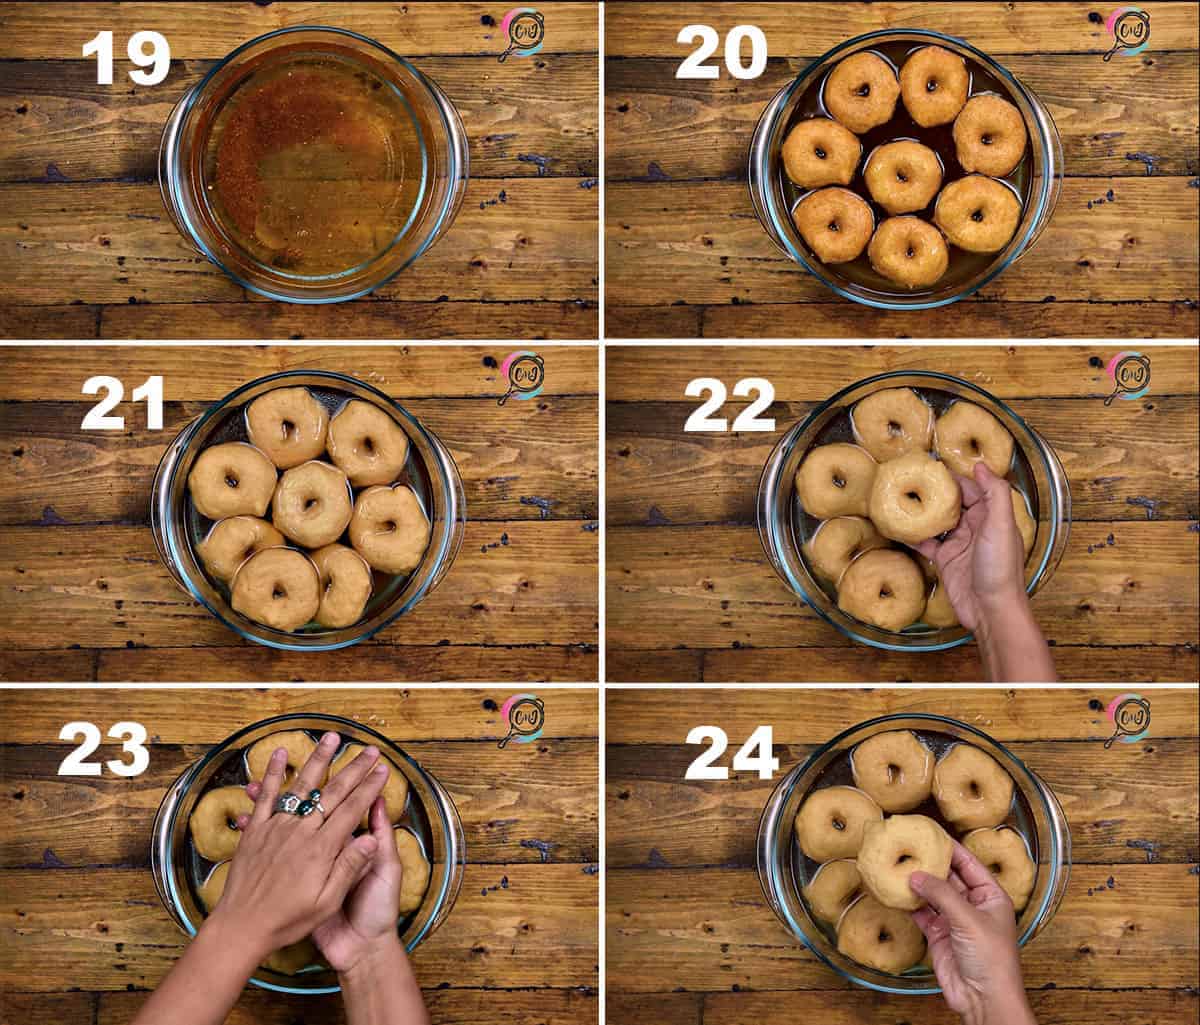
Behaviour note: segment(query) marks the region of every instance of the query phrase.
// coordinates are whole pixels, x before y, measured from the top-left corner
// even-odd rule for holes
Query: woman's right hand
[[[322,790],[321,801],[326,813],[315,811],[305,817],[274,812],[286,765],[286,751],[275,750],[256,796],[253,814],[238,819],[243,835],[233,859],[223,896],[210,916],[252,935],[263,955],[304,938],[341,908],[347,894],[369,870],[379,842],[372,834],[353,838],[355,828],[382,790],[387,777],[386,766],[379,764],[379,749],[369,745]],[[302,798],[321,785],[340,740],[337,734],[327,732],[289,789]]]
[[[926,937],[933,969],[947,1004],[970,1025],[1036,1025],[1028,1005],[1021,976],[1014,909],[1010,898],[973,854],[956,841],[948,881],[917,871],[910,876],[910,888],[929,905],[913,913],[913,918]]]

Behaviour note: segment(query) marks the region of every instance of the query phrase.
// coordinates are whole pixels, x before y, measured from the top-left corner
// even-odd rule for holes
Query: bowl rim
[[[842,388],[817,405],[785,432],[773,448],[764,465],[759,484],[758,521],[760,540],[772,565],[793,593],[823,620],[857,643],[864,643],[880,649],[899,652],[930,652],[947,650],[969,642],[974,635],[963,627],[963,635],[947,641],[918,645],[902,645],[860,636],[835,619],[811,600],[808,591],[795,580],[785,566],[782,570],[776,565],[767,542],[776,547],[791,547],[782,540],[787,533],[774,516],[764,516],[762,496],[765,488],[778,489],[782,459],[776,460],[777,455],[793,445],[795,440],[820,416],[850,393],[866,385],[901,378],[924,377],[962,387],[998,406],[1022,429],[1041,462],[1043,472],[1051,478],[1055,475],[1043,449],[1049,449],[1049,444],[1018,414],[1002,399],[965,379],[937,370],[888,370],[860,379]],[[1050,562],[1055,549],[1053,534],[1034,572],[1028,575],[1026,593],[1031,594]],[[1049,495],[1049,516],[1047,520],[1057,533],[1061,510],[1057,494],[1052,488]]]
[[[1033,215],[1017,246],[1009,243],[1009,254],[986,271],[979,279],[950,296],[929,301],[903,302],[858,295],[831,279],[818,264],[811,263],[779,226],[790,218],[790,210],[781,212],[776,204],[772,188],[761,188],[765,210],[790,257],[838,296],[877,309],[915,311],[946,306],[975,294],[1015,262],[1038,232],[1041,221],[1046,214],[1053,194],[1052,175],[1042,174]],[[898,27],[871,31],[843,41],[810,62],[768,104],[766,110],[776,106],[781,109],[823,64],[851,47],[866,48],[862,44],[891,37],[913,37],[939,43],[949,43],[966,50],[996,77],[1003,81],[1033,109],[1042,106],[1041,101],[1005,67],[963,38],[927,29]],[[1040,132],[1028,132],[1031,139],[1036,139],[1045,166],[1053,150]],[[1054,126],[1047,110],[1046,117]]]
[[[458,840],[457,857],[447,857],[447,866],[467,864],[467,845],[461,826],[461,817],[451,795],[434,775],[395,742],[372,727],[343,716],[319,712],[292,712],[270,717],[244,726],[212,746],[183,772],[164,794],[164,801],[174,792],[176,797],[163,824],[163,835],[173,835],[183,797],[203,770],[219,756],[232,748],[248,734],[266,727],[293,723],[297,720],[321,720],[342,733],[342,726],[368,734],[387,750],[389,758],[397,757],[409,765],[415,774],[432,785],[430,789],[444,799],[445,805],[439,803],[436,809],[443,835]],[[251,976],[250,983],[261,988],[296,995],[320,995],[340,992],[340,986],[300,989]],[[173,871],[163,868],[163,882],[174,908],[183,906]],[[418,932],[405,945],[408,951],[414,949],[441,920],[432,914]],[[434,905],[440,907],[454,888],[455,872],[451,869],[445,873]],[[193,939],[198,931],[187,916],[179,914],[183,930]],[[425,813],[433,821],[429,808]],[[448,807],[453,819],[446,814]]]
[[[825,965],[853,984],[881,992],[902,995],[929,995],[943,992],[938,985],[917,989],[892,987],[856,977],[834,963],[808,939],[808,935],[781,905],[778,909],[771,897],[764,871],[774,888],[778,886],[777,879],[790,875],[773,859],[764,860],[761,856],[761,839],[773,805],[780,811],[801,777],[814,763],[843,741],[861,731],[877,726],[903,721],[917,720],[962,730],[1001,751],[1021,772],[1040,802],[1042,815],[1052,820],[1056,817],[1046,796],[1053,793],[1049,786],[1002,742],[968,723],[935,713],[919,712],[896,712],[862,721],[843,730],[815,749],[785,775],[773,789],[760,816],[758,832],[759,844],[758,875],[760,886],[773,910],[786,919],[788,931]],[[1072,866],[1070,854],[1069,824],[1064,814],[1061,821],[1069,839],[1065,851],[1060,848],[1057,833],[1050,833],[1050,871],[1053,877],[1065,869],[1068,878]],[[1055,890],[1048,886],[1035,913],[1028,917],[1028,924],[1017,940],[1018,949],[1023,949],[1042,924],[1042,919],[1054,901]]]
[[[245,393],[260,386],[297,377],[327,379],[333,387],[351,386],[367,390],[404,419],[406,427],[416,432],[429,447],[444,457],[455,476],[460,474],[451,452],[417,418],[395,399],[364,381],[335,371],[295,369],[275,372],[246,382],[214,403],[180,430],[164,455],[165,460],[175,443],[180,443],[179,455],[183,454],[206,424],[242,399]],[[370,639],[416,605],[440,582],[441,573],[434,573],[403,602],[369,629],[338,641],[297,645],[286,640],[294,635],[262,625],[263,635],[251,634],[213,605],[183,569],[185,564],[168,517],[162,531],[164,542],[187,592],[220,622],[246,640],[281,650],[314,652],[338,650]],[[449,475],[439,483],[445,494],[454,499],[448,502],[447,529],[442,531],[433,562],[439,564],[455,555],[461,535],[453,525],[467,521],[465,496],[458,496]],[[169,495],[172,483],[179,471],[179,458],[170,465],[168,477],[163,481],[163,492]],[[425,565],[431,556],[433,538],[431,533],[431,548],[427,549],[421,565]]]
[[[452,104],[431,80],[406,59],[376,39],[352,30],[323,24],[300,24],[276,29],[243,42],[223,57],[193,86],[181,97],[177,108],[168,119],[166,131],[175,120],[179,127],[172,135],[171,144],[176,149],[200,97],[213,79],[252,47],[295,33],[319,33],[351,39],[377,51],[406,70],[432,100],[447,136],[453,138],[456,133],[444,107]],[[316,305],[357,299],[384,286],[425,252],[439,236],[448,217],[455,208],[454,189],[450,190],[425,239],[411,256],[385,276],[348,292],[322,296],[291,295],[262,283],[248,281],[222,261],[197,230],[182,199],[185,176],[177,172],[169,175],[165,184],[188,239],[211,262],[240,286],[268,298],[297,304]],[[292,275],[272,269],[281,279],[316,285],[361,273],[372,262],[381,258],[408,232],[427,192],[429,163],[428,147],[407,97],[397,92],[408,111],[419,139],[421,154],[421,187],[408,219],[386,248],[362,264],[327,275]],[[449,146],[451,164],[446,173],[447,180],[454,181],[465,173],[468,165],[465,158],[460,164],[457,148]],[[257,267],[263,264],[242,246],[237,246]]]

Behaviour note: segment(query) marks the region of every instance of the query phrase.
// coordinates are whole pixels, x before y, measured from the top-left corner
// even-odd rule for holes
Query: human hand
[[[254,788],[255,811],[237,821],[243,835],[232,861],[224,894],[208,920],[224,924],[234,922],[256,942],[262,957],[279,948],[302,939],[341,908],[347,894],[368,872],[380,842],[374,835],[351,838],[359,821],[381,792],[387,776],[386,766],[378,765],[379,750],[368,746],[350,765],[327,784],[320,799],[326,813],[314,812],[306,817],[274,813],[286,765],[286,754],[281,748],[273,753],[262,783]],[[292,792],[304,797],[321,786],[339,741],[336,733],[326,734],[291,786]]]
[[[1026,1001],[1020,970],[1014,909],[1010,898],[973,854],[956,841],[948,881],[922,872],[911,873],[910,886],[929,905],[913,913],[914,920],[926,937],[933,969],[948,1005],[970,1025],[986,1025],[993,1022],[1008,1025],[1032,1025],[1034,1019]]]
[[[993,474],[983,462],[974,463],[974,479],[958,476],[964,509],[958,524],[943,541],[927,540],[913,547],[935,564],[942,584],[962,626],[975,632],[992,617],[1027,601],[1024,585],[1024,549],[1012,506],[1011,488],[1006,480]]]
[[[314,930],[312,936],[331,967],[340,973],[350,972],[372,956],[394,954],[399,945],[397,927],[402,869],[385,803],[382,798],[377,798],[371,808],[369,822],[370,834],[376,841],[376,851],[365,874],[349,893],[342,907]]]

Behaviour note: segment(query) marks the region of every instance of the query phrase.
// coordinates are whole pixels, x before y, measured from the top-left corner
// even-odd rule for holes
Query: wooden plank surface
[[[1196,9],[1176,4],[1147,5],[1152,23],[1150,47],[1141,55],[1100,59],[1109,48],[1103,15],[1082,3],[807,4],[801,19],[777,4],[693,4],[687,18],[724,29],[736,24],[757,24],[767,36],[770,61],[758,79],[678,80],[674,72],[688,48],[675,40],[683,21],[670,4],[613,3],[606,6],[606,331],[609,337],[1191,337],[1200,332],[1197,251],[1197,142],[1200,132]],[[835,297],[773,246],[755,216],[745,184],[746,155],[754,127],[767,101],[819,54],[851,36],[877,29],[915,26],[945,31],[996,55],[1047,104],[1063,141],[1065,177],[1056,212],[1038,245],[971,299],[931,312],[876,311]]]
[[[597,671],[597,354],[592,347],[551,347],[545,350],[547,391],[532,402],[496,403],[508,384],[498,377],[503,354],[484,347],[189,347],[6,348],[0,355],[4,368],[0,402],[0,601],[9,623],[0,629],[0,679],[396,680],[595,679]],[[462,550],[447,580],[413,612],[364,645],[338,652],[298,656],[240,643],[178,588],[159,561],[149,527],[149,495],[155,467],[175,432],[215,401],[249,379],[288,368],[347,370],[404,401],[451,449],[464,480],[469,521]],[[81,381],[93,373],[113,374],[132,386],[152,373],[164,376],[165,430],[147,431],[143,410],[122,404],[129,428],[122,432],[81,432],[79,421],[95,400],[80,393]],[[62,374],[65,351],[81,371]]]
[[[718,725],[739,743],[757,724],[772,724],[781,770],[786,772],[816,745],[864,718],[903,711],[929,711],[965,720],[1004,742],[1045,780],[1063,804],[1072,835],[1074,868],[1064,901],[1050,925],[1022,951],[1023,978],[1040,1022],[1085,1025],[1115,1017],[1144,1024],[1185,1021],[1195,1009],[1198,962],[1197,822],[1198,706],[1196,690],[1146,690],[1152,709],[1150,735],[1141,742],[1103,750],[1112,729],[1102,710],[1117,690],[739,690],[707,691],[610,690],[607,695],[607,948],[609,1021],[649,1020],[696,1025],[795,1021],[799,1015],[836,1023],[955,1021],[939,999],[891,998],[852,988],[786,933],[763,900],[755,867],[754,846],[757,818],[773,784],[733,770],[729,782],[689,782],[682,775],[698,749],[683,742],[692,725]]]
[[[886,28],[920,27],[965,38],[981,49],[998,54],[1081,53],[1102,54],[1112,46],[1102,19],[1089,16],[1096,12],[1084,4],[969,2],[913,3],[816,3],[807,5],[802,19],[778,3],[697,3],[688,8],[688,17],[714,25],[757,24],[767,35],[772,55],[818,54],[855,35]],[[681,24],[677,4],[616,0],[605,5],[605,56],[682,58],[688,48],[674,41]],[[1197,18],[1186,4],[1160,2],[1141,5],[1152,16],[1152,52],[1197,49],[1198,42]]]
[[[266,715],[300,707],[352,714],[397,740],[448,788],[463,818],[469,862],[458,901],[444,924],[413,956],[435,1022],[482,1022],[490,1002],[498,1009],[487,1020],[509,1021],[535,1012],[528,990],[544,1001],[535,1020],[563,1024],[597,1020],[597,696],[594,690],[545,691],[547,733],[539,743],[497,750],[496,692],[488,690],[410,691],[326,691],[10,691],[4,704],[5,744],[0,746],[0,777],[5,807],[23,824],[0,838],[0,941],[6,957],[0,972],[0,1020],[125,1021],[181,954],[185,939],[162,908],[147,867],[150,818],[163,792],[178,771],[235,728]],[[55,740],[63,716],[107,720],[118,703],[152,733],[150,769],[136,780],[56,778],[54,767],[71,745]],[[288,1000],[248,989],[230,1022],[341,1021],[337,999]]]
[[[1195,347],[1151,347],[1151,392],[1138,401],[1103,404],[1112,387],[1103,369],[1117,350],[1089,346],[766,347],[693,347],[615,346],[607,352],[606,476],[609,679],[634,681],[955,680],[977,680],[980,669],[973,646],[930,656],[855,647],[787,591],[768,564],[757,535],[755,504],[759,477],[776,440],[818,402],[863,376],[903,369],[938,371],[963,377],[1004,400],[1050,443],[1064,465],[1072,496],[1072,531],[1065,558],[1032,603],[1065,680],[1196,680],[1200,666],[1195,640],[1200,623],[1196,520],[1200,487],[1200,368]],[[683,397],[690,379],[711,376],[731,383],[745,377],[766,377],[775,388],[775,432],[687,433],[682,427],[697,402]],[[721,415],[732,416],[748,403],[732,399]]]
[[[545,49],[533,58],[496,62],[508,39],[500,39],[499,16],[472,4],[416,3],[400,4],[192,4],[185,9],[153,4],[55,4],[52,17],[39,16],[40,5],[0,4],[0,153],[0,265],[9,283],[0,315],[0,336],[12,338],[146,337],[159,338],[377,337],[382,338],[593,338],[598,328],[598,7],[593,4],[545,4]],[[263,32],[298,24],[329,24],[362,32],[407,57],[441,86],[461,113],[471,152],[472,175],[461,212],[445,237],[412,267],[368,298],[332,307],[301,307],[253,297],[189,247],[166,216],[156,187],[158,137],[174,102],[234,47]],[[114,86],[96,85],[94,60],[81,58],[80,45],[97,32],[98,18],[122,40],[135,30],[157,30],[169,39],[173,61],[167,80],[154,87],[134,86],[124,75],[129,66],[118,47]],[[84,320],[71,307],[87,304]]]

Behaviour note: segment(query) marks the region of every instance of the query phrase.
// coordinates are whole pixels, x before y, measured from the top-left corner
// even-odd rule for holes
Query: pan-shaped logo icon
[[[508,390],[498,400],[498,405],[503,406],[512,395],[521,400],[531,399],[540,394],[544,381],[545,371],[543,358],[531,351],[518,351],[509,354],[500,365],[501,372],[508,378]]]
[[[1148,45],[1150,37],[1150,15],[1138,7],[1121,7],[1112,12],[1106,21],[1106,29],[1113,40],[1113,45],[1103,56],[1103,62],[1109,62],[1114,55],[1119,52],[1126,56],[1141,53]]]
[[[1119,737],[1123,743],[1134,743],[1141,740],[1147,735],[1150,722],[1150,702],[1134,692],[1117,696],[1106,708],[1106,715],[1114,725],[1116,731],[1105,743],[1104,748],[1108,750]]]
[[[501,24],[501,30],[508,35],[508,47],[498,56],[498,61],[502,63],[512,54],[523,58],[541,51],[545,33],[544,16],[533,8],[515,8],[506,13]]]
[[[535,694],[515,694],[506,700],[501,709],[501,713],[508,721],[509,733],[497,743],[502,750],[512,739],[519,743],[529,743],[539,738],[542,734],[545,717],[544,704]]]
[[[1137,352],[1119,352],[1109,362],[1106,367],[1106,372],[1114,384],[1114,391],[1105,398],[1104,405],[1109,406],[1118,395],[1124,400],[1137,400],[1148,392],[1151,374],[1150,359]]]

